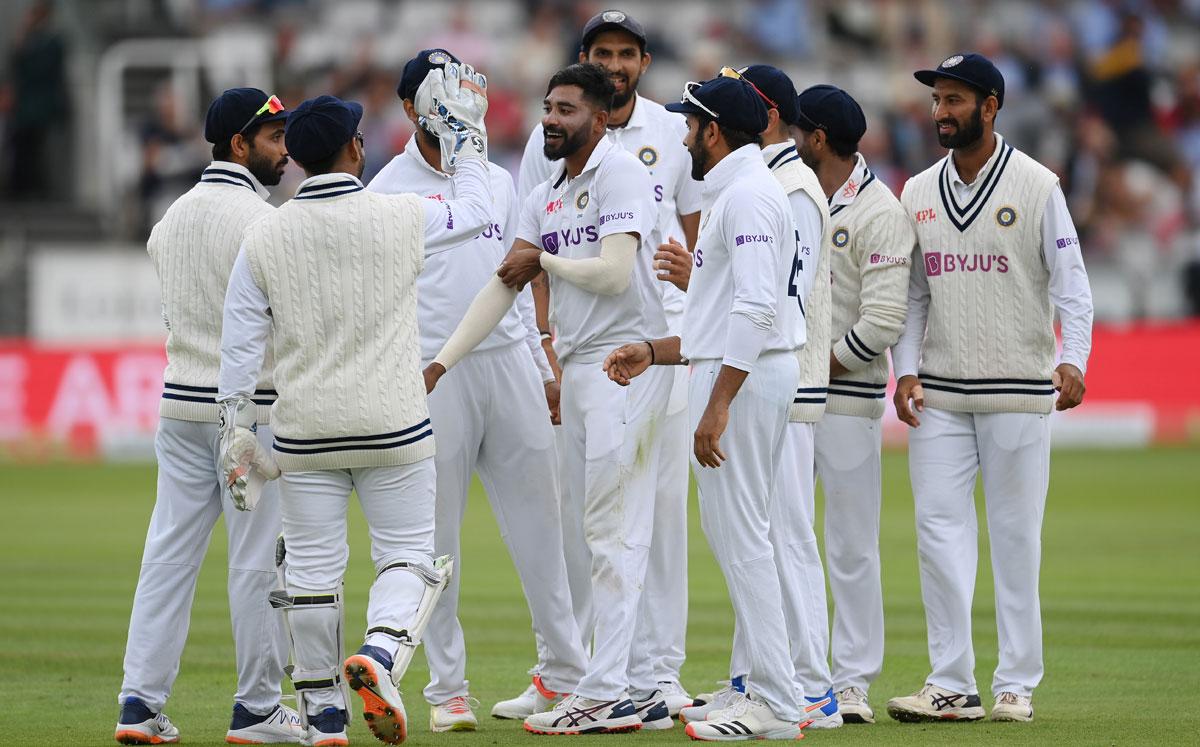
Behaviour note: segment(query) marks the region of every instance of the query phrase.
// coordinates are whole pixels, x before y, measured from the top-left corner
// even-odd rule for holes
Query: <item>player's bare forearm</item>
[[[604,362],[603,367],[611,380],[623,386],[627,386],[633,378],[643,373],[652,365],[682,365],[684,361],[679,351],[680,337],[669,337],[623,345],[609,354]]]
[[[653,352],[653,365],[680,365],[684,363],[680,350],[681,340],[679,335],[647,341]]]
[[[726,365],[722,365],[705,409],[694,433],[694,453],[699,464],[705,467],[719,467],[727,458],[720,447],[720,439],[728,423],[730,405],[748,376],[748,372]]]
[[[722,365],[709,398],[708,409],[717,406],[728,408],[748,376],[748,372],[728,365]]]

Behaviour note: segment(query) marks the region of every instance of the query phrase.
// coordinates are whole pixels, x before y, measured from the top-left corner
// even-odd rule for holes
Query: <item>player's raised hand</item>
[[[608,355],[603,364],[603,369],[612,381],[622,386],[627,386],[633,378],[644,372],[652,363],[652,350],[648,341],[623,345]]]
[[[913,375],[901,376],[897,383],[897,389],[893,399],[898,419],[912,427],[919,427],[920,422],[915,413],[924,411],[924,401],[923,388],[918,378]]]
[[[476,158],[487,160],[486,130],[484,120],[488,104],[486,96],[487,79],[467,64],[448,63],[442,68],[434,69],[429,72],[416,93],[414,104],[423,125],[438,137],[441,148],[443,170],[451,174],[462,159]]]
[[[1052,382],[1055,389],[1059,391],[1059,396],[1055,405],[1055,410],[1062,411],[1073,408],[1081,404],[1086,388],[1082,371],[1074,365],[1067,363],[1061,363],[1052,374]]]
[[[682,291],[687,291],[693,264],[693,255],[672,236],[667,243],[659,245],[658,249],[654,256],[654,266],[659,280],[671,283]]]

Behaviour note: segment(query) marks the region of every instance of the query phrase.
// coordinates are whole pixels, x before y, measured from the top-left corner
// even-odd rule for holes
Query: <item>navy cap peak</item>
[[[827,84],[819,84],[807,88],[796,97],[798,116],[798,126],[807,131],[824,130],[828,138],[847,143],[857,143],[867,130],[865,116],[859,104],[845,91],[835,86]]]
[[[768,120],[767,104],[762,97],[747,81],[727,76],[720,76],[701,83],[692,82],[686,83],[681,101],[667,104],[665,109],[680,113],[712,117],[722,126],[757,135],[767,128]]]
[[[967,84],[987,95],[996,96],[998,103],[998,107],[1002,107],[1004,100],[1005,84],[1002,74],[989,59],[978,53],[959,53],[946,58],[935,69],[915,71],[914,76],[922,84],[932,87],[938,78],[950,78]]]
[[[258,113],[272,97],[261,89],[250,87],[239,87],[225,90],[222,94],[212,101],[206,113],[204,135],[207,142],[215,144],[225,142],[251,125],[283,120],[288,116],[286,111]]]

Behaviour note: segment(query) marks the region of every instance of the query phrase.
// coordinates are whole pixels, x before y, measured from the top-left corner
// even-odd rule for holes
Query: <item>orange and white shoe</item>
[[[546,687],[539,674],[534,673],[530,684],[523,693],[514,698],[502,701],[496,703],[491,710],[492,717],[500,719],[518,719],[522,720],[534,714],[548,711],[552,709],[563,700],[565,694],[552,691]]]
[[[377,739],[387,744],[401,744],[407,737],[406,712],[399,693],[391,679],[390,661],[382,662],[378,659],[391,659],[383,651],[373,646],[363,646],[358,652],[345,660],[343,668],[347,683],[363,700],[363,716],[368,727]]]
[[[466,696],[458,696],[441,703],[431,705],[429,726],[432,732],[439,733],[454,731],[475,731],[479,725],[472,708],[472,699]]]
[[[348,747],[349,741],[346,732],[348,717],[346,711],[331,707],[327,707],[318,714],[308,716],[308,731],[305,740],[301,743],[315,747]]]
[[[133,745],[145,745],[178,743],[180,739],[179,731],[170,721],[165,714],[152,712],[139,698],[129,697],[124,701],[114,735],[115,740],[120,744]]]

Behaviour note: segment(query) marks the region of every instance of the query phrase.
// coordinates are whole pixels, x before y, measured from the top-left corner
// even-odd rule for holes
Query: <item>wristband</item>
[[[655,351],[652,343],[648,340],[643,342],[649,346],[651,357],[650,365],[655,365],[655,361],[656,359],[655,355]]]

